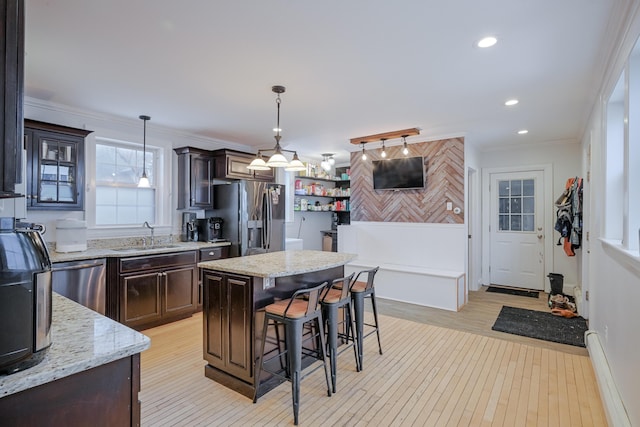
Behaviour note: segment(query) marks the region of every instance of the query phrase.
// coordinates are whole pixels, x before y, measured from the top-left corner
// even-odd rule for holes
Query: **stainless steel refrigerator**
[[[222,237],[230,241],[230,256],[240,256],[284,250],[285,234],[285,189],[284,185],[254,181],[235,181],[228,183],[214,185],[214,206],[213,215],[223,219],[222,229]]]

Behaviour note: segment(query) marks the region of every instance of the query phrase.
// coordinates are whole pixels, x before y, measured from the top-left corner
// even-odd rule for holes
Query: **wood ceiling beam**
[[[418,135],[420,134],[420,128],[410,128],[407,129],[389,132],[366,136],[355,138],[351,138],[350,141],[353,144],[357,144],[373,142],[379,142],[382,138],[387,140],[399,138],[405,135],[407,136]]]

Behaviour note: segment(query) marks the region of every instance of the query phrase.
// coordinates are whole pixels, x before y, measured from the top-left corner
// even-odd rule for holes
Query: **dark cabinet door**
[[[213,190],[212,185],[214,169],[214,160],[210,151],[189,147],[183,147],[174,149],[178,156],[178,209],[213,209]]]
[[[26,139],[29,143],[27,147],[27,178],[28,186],[27,209],[68,210],[84,210],[84,139],[91,131],[29,120],[24,121]]]
[[[205,360],[211,365],[223,369],[225,365],[224,357],[225,353],[223,350],[224,344],[224,331],[226,322],[225,309],[226,304],[225,277],[221,275],[205,271],[203,280],[204,300],[206,304],[203,308],[205,332],[205,346],[204,351]]]
[[[190,156],[191,166],[192,171],[191,175],[190,196],[191,201],[190,208],[207,209],[213,209],[213,190],[212,186],[213,174],[213,158],[209,156],[201,156]]]
[[[120,321],[124,324],[133,328],[158,321],[162,318],[161,274],[157,272],[122,276],[121,279],[122,298],[121,305]]]
[[[253,370],[253,349],[251,344],[252,330],[251,280],[249,277],[221,274],[207,271],[204,276],[205,304],[204,310],[205,322],[205,358],[209,364],[248,382],[252,382]]]
[[[15,184],[22,182],[21,160],[22,156],[24,73],[24,0],[7,0],[0,3],[0,69],[2,69],[3,83],[0,87],[0,167],[0,197],[16,197]]]
[[[251,289],[251,279],[247,277],[237,276],[229,276],[227,279],[228,304],[227,308],[228,312],[228,333],[226,347],[227,352],[226,363],[228,372],[240,378],[250,381],[253,375],[253,349],[251,343],[252,332],[251,324],[252,320]]]
[[[197,304],[196,286],[196,277],[197,271],[196,267],[187,267],[178,269],[168,270],[162,273],[164,280],[164,311],[163,315],[167,318],[175,316],[180,316],[186,313],[190,314],[194,312]]]

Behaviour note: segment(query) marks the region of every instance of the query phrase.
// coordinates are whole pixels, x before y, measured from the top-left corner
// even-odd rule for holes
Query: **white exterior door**
[[[545,265],[544,219],[545,215],[543,171],[524,171],[519,172],[491,173],[490,178],[490,261],[489,272],[491,284],[528,289],[543,290]]]

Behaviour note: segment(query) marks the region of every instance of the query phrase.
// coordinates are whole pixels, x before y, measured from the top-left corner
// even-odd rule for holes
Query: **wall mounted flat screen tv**
[[[388,189],[419,189],[425,187],[425,171],[423,157],[411,157],[407,158],[402,158],[379,160],[372,161],[373,167],[373,188],[377,190]]]

